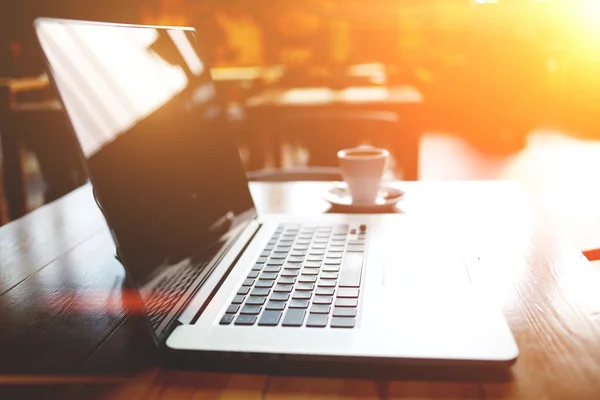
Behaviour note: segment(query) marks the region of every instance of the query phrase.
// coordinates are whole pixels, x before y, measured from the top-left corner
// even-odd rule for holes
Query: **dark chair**
[[[400,119],[396,113],[387,111],[364,111],[348,109],[341,106],[328,109],[315,111],[311,110],[290,112],[282,117],[279,122],[277,132],[278,148],[288,145],[305,147],[309,152],[308,166],[337,166],[337,152],[341,149],[367,144],[388,148],[398,163],[401,170],[402,155],[400,153],[401,128]]]

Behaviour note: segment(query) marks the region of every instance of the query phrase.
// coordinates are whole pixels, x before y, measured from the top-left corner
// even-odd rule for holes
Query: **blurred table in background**
[[[270,157],[275,167],[282,167],[281,148],[286,139],[286,129],[281,129],[280,123],[286,118],[311,113],[333,113],[384,112],[393,113],[399,117],[398,132],[388,134],[383,143],[388,146],[402,168],[404,180],[418,180],[419,142],[422,133],[418,123],[424,97],[415,87],[404,85],[391,86],[352,86],[340,88],[320,87],[284,88],[278,87],[268,88],[246,100],[246,111],[249,124],[251,161],[248,169],[261,169]],[[320,137],[317,142],[309,143],[309,147],[317,147],[323,144],[323,140],[331,139],[337,137],[342,139],[346,132],[329,132],[329,138]],[[365,139],[373,139],[375,145],[382,145],[377,142],[378,132],[372,132]],[[331,155],[335,159],[335,151]]]

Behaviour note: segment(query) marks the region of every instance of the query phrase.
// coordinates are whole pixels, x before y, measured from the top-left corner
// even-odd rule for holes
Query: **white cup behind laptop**
[[[341,150],[337,153],[343,177],[347,184],[352,199],[352,203],[358,205],[368,205],[375,204],[389,155],[389,152],[384,149],[367,146],[361,146],[359,147]]]

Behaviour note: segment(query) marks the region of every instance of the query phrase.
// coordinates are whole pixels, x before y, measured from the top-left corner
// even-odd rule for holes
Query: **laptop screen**
[[[121,259],[140,288],[155,280],[169,267],[191,259],[201,262],[213,254],[206,250],[232,232],[238,231],[256,215],[237,147],[227,129],[224,109],[218,101],[209,71],[196,45],[193,30],[140,27],[90,23],[62,20],[41,19],[36,22],[36,30],[53,79],[63,103],[85,159],[96,197],[117,242]]]

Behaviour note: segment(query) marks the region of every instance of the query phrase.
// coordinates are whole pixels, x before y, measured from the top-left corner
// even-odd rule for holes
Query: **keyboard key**
[[[365,251],[365,246],[363,245],[349,245],[347,248],[347,252],[361,252],[361,253]]]
[[[355,240],[350,240],[348,243],[349,246],[354,245],[360,246],[364,246],[365,244],[365,239],[357,239]]]
[[[226,311],[227,314],[236,314],[240,307],[239,305],[231,304]]]
[[[313,276],[304,274],[300,276],[299,281],[299,282],[306,283],[315,283],[317,278],[316,276],[312,275]]]
[[[337,281],[336,280],[322,279],[320,281],[319,279],[318,286],[321,287],[335,287],[337,283]]]
[[[271,252],[269,251],[263,251],[263,253],[261,253],[260,257],[269,257]]]
[[[264,272],[278,273],[281,269],[281,267],[279,266],[267,266],[264,268]]]
[[[230,314],[224,314],[220,321],[220,325],[229,325],[233,320],[235,316],[236,315]]]
[[[308,291],[295,291],[292,296],[292,299],[299,300],[308,300],[311,298],[312,294],[312,292]]]
[[[276,273],[262,273],[259,279],[264,280],[274,280],[277,278],[278,274]]]
[[[311,241],[310,239],[304,239],[300,238],[296,241],[296,245],[306,246],[310,245]]]
[[[253,279],[247,279],[243,282],[243,286],[252,286],[254,284],[255,280]]]
[[[309,314],[306,325],[308,327],[326,327],[328,319],[328,315],[326,314]]]
[[[294,284],[296,280],[296,278],[291,276],[283,276],[279,278],[278,283],[283,284]]]
[[[249,279],[253,279],[258,277],[259,273],[259,271],[251,271],[247,277]]]
[[[327,243],[316,243],[311,246],[311,252],[313,249],[318,250],[325,250],[327,247]]]
[[[322,271],[327,272],[339,272],[340,268],[340,266],[334,265],[327,265],[323,267]]]
[[[324,258],[324,256],[316,255],[309,255],[307,259],[307,261],[321,262]]]
[[[335,290],[335,288],[331,287],[318,287],[316,291],[316,294],[319,295],[333,295]]]
[[[240,312],[240,314],[244,314],[257,315],[260,313],[261,309],[261,307],[259,306],[250,305],[246,305],[244,306],[243,306]]]
[[[269,294],[270,290],[271,289],[265,288],[253,288],[250,294],[254,296],[266,296]]]
[[[245,325],[249,326],[253,325],[256,321],[257,317],[256,315],[248,315],[240,314],[237,318],[235,322],[235,325]]]
[[[278,283],[274,288],[273,290],[276,292],[291,292],[293,288],[293,285],[284,284],[280,284]]]
[[[305,317],[306,311],[302,309],[288,309],[285,315],[282,325],[285,326],[302,326]]]
[[[299,272],[299,270],[288,269],[284,269],[281,274],[281,276],[296,277],[298,276]]]
[[[323,271],[320,276],[321,279],[337,279],[338,277],[338,273],[336,272],[331,272]]]
[[[341,259],[343,257],[343,253],[333,252],[328,252],[326,256],[326,258],[335,259]]]
[[[289,253],[290,249],[290,247],[289,246],[285,247],[279,246],[272,251],[275,253],[282,253],[286,254]]]
[[[274,265],[277,266],[282,266],[284,263],[284,259],[279,259],[271,258],[267,263],[268,266]]]
[[[265,311],[264,311],[258,323],[259,326],[276,326],[278,325],[282,315],[282,311],[267,310]]]
[[[266,300],[266,297],[264,296],[250,296],[246,302],[245,304],[248,305],[259,305],[259,306],[264,304]]]
[[[238,290],[237,295],[247,295],[249,293],[250,289],[250,287],[242,287]]]
[[[314,290],[315,286],[313,283],[305,283],[301,282],[303,283],[298,283],[295,288],[298,291],[310,291]]]
[[[260,288],[270,288],[274,285],[274,281],[272,280],[258,280],[255,285],[255,287]]]
[[[311,255],[324,255],[326,254],[326,250],[324,249],[311,249],[309,253]]]
[[[329,325],[333,328],[353,328],[355,325],[355,318],[341,317],[333,317],[331,320],[331,325]]]
[[[329,250],[329,253],[343,253],[344,251],[344,246],[330,246]]]
[[[313,247],[315,247],[315,244],[327,245],[329,241],[329,239],[327,238],[315,238],[313,241]]]
[[[270,296],[269,300],[274,301],[287,301],[289,298],[290,294],[287,292],[275,292]]]
[[[279,310],[281,311],[285,309],[286,303],[281,301],[269,301],[266,306],[265,309],[268,310]]]
[[[286,263],[284,267],[284,269],[292,269],[294,270],[301,269],[301,264],[299,263]]]
[[[359,287],[360,285],[364,253],[347,253],[345,257],[341,266],[340,287]]]
[[[338,289],[337,297],[340,298],[358,298],[359,296],[359,289],[351,288],[342,288]]]
[[[236,295],[232,301],[232,304],[242,304],[244,301],[246,296],[238,295],[237,296]]]
[[[310,313],[321,314],[329,314],[331,308],[330,305],[316,304],[315,304],[311,307],[310,312]]]
[[[252,271],[260,271],[262,269],[263,265],[261,264],[255,264],[252,269]]]
[[[324,296],[318,295],[314,297],[313,304],[326,304],[328,305],[332,303],[333,299],[331,296]]]
[[[273,256],[272,254],[271,259],[283,259],[287,258],[287,253],[273,253]]]
[[[306,262],[305,264],[304,262],[304,267],[307,268],[320,268],[321,266],[321,262]]]
[[[335,306],[338,307],[357,307],[358,305],[358,299],[348,298],[337,298],[335,302]]]
[[[266,263],[267,259],[266,257],[261,257],[255,262],[258,264],[262,264]]]
[[[342,258],[328,258],[324,260],[324,264],[327,265],[340,265],[342,260],[340,259]]]
[[[309,301],[307,300],[291,300],[288,306],[288,308],[296,308],[307,309],[309,304]]]
[[[302,275],[305,276],[316,276],[319,274],[319,270],[317,269],[308,269],[306,268],[302,270]]]
[[[293,250],[290,254],[291,257],[299,257],[304,258],[306,255],[306,251],[303,251]]]
[[[304,257],[300,257],[290,256],[287,260],[288,263],[302,263],[304,261]]]
[[[308,251],[309,247],[307,244],[297,244],[293,247],[293,251],[296,252],[302,251],[304,252]]]
[[[339,308],[335,307],[333,312],[333,316],[336,317],[354,317],[358,314],[356,308]]]

